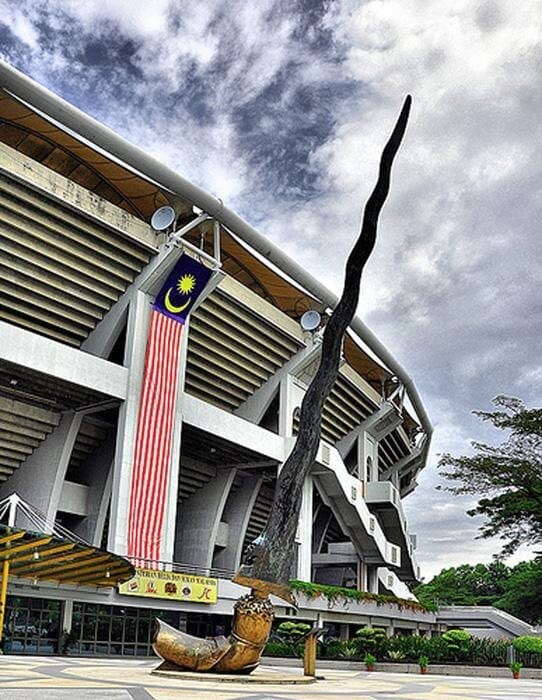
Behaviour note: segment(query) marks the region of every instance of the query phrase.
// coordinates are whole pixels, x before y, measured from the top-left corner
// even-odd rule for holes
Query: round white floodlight
[[[316,311],[311,310],[304,313],[300,320],[300,324],[303,330],[308,331],[313,331],[317,329],[320,325],[321,321],[321,315]]]
[[[151,219],[151,226],[156,231],[166,231],[174,222],[176,217],[175,210],[170,206],[165,205],[161,207],[154,212]]]

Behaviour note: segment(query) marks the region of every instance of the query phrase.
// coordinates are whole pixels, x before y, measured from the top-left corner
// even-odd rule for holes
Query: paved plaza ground
[[[325,680],[306,686],[222,684],[210,680],[202,682],[172,680],[151,675],[150,671],[157,665],[156,661],[140,660],[27,657],[0,656],[0,700],[67,700],[100,699],[109,700],[171,700],[175,699],[210,700],[347,700],[351,698],[373,700],[461,700],[542,700],[542,681],[503,679],[489,679],[434,676],[421,676],[334,670],[324,670]],[[265,667],[266,675],[300,674],[300,670],[274,667]]]

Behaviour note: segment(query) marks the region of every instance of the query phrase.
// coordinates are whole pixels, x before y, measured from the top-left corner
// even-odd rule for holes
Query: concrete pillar
[[[64,414],[58,425],[40,444],[34,451],[14,473],[5,484],[0,495],[4,497],[16,492],[24,500],[42,512],[46,514],[48,521],[52,523],[56,517],[62,489],[68,465],[83,416],[83,414],[71,411]],[[17,526],[35,529],[36,525],[28,521],[22,513],[18,511],[16,522]]]
[[[87,509],[88,514],[82,521],[74,527],[74,532],[87,541],[98,547],[100,546],[102,539],[104,526],[111,498],[112,470],[116,447],[116,434],[111,429],[103,443],[85,462],[85,471],[88,476]]]
[[[367,588],[368,592],[374,593],[378,593],[378,570],[377,566],[369,565],[371,566],[366,566],[367,574]]]
[[[279,434],[283,437],[292,437],[293,433],[292,424],[292,414],[294,409],[293,388],[292,378],[288,375],[287,375],[281,380],[279,392]]]
[[[305,480],[303,487],[302,502],[297,534],[297,540],[299,544],[298,553],[298,561],[297,576],[299,580],[306,581],[311,581],[312,555],[312,538],[313,516],[313,481],[310,475]]]
[[[60,633],[65,632],[71,632],[72,628],[73,614],[73,603],[74,601],[68,598],[64,600],[62,609],[62,613],[61,626]]]
[[[175,561],[180,563],[193,565],[208,569],[212,567],[214,549],[218,530],[223,514],[224,509],[236,472],[235,468],[218,470],[216,477],[205,484],[189,498],[183,501],[179,510],[177,521],[175,552]]]
[[[359,564],[359,573],[358,580],[359,578],[358,586],[359,590],[364,591],[368,591],[368,585],[367,566],[364,562],[360,561]]]
[[[130,499],[130,490],[140,397],[142,386],[148,328],[151,308],[150,299],[142,292],[138,291],[134,296],[129,307],[124,365],[129,369],[129,379],[127,396],[119,411],[119,416],[111,501],[111,512],[108,542],[108,549],[123,556],[127,552],[128,518]]]
[[[349,625],[345,623],[341,623],[339,626],[339,635],[341,640],[348,640],[349,638]]]
[[[228,525],[228,545],[214,557],[213,567],[232,571],[237,569],[240,565],[244,540],[251,513],[263,481],[262,477],[255,477],[247,476],[238,490],[227,499],[222,518]]]

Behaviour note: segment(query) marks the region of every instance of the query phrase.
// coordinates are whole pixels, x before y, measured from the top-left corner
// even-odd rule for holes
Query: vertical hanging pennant
[[[151,312],[149,331],[147,341],[144,374],[137,426],[128,518],[128,555],[136,560],[136,566],[153,566],[152,562],[160,560],[160,553],[170,468],[181,335],[183,326],[196,301],[204,290],[212,275],[212,271],[184,253],[175,265],[157,296]]]

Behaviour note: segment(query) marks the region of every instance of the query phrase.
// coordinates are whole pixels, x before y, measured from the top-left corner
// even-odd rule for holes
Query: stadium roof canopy
[[[299,318],[308,308],[331,309],[337,300],[328,290],[219,200],[189,182],[134,146],[6,64],[0,61],[0,142],[19,154],[21,159],[29,158],[111,204],[127,214],[118,218],[119,225],[89,226],[74,235],[75,218],[59,220],[59,211],[45,211],[43,203],[35,198],[33,220],[27,231],[14,231],[4,279],[0,284],[0,292],[13,295],[9,304],[0,303],[0,319],[23,326],[75,346],[80,345],[103,316],[126,289],[157,249],[158,242],[148,223],[155,209],[169,202],[187,222],[194,216],[193,207],[203,210],[222,224],[222,262],[224,271],[293,318]],[[346,361],[376,389],[395,374],[401,380],[425,433],[430,436],[432,427],[413,382],[401,366],[363,323],[356,318],[345,346]],[[24,297],[31,305],[13,297],[17,281],[32,276],[27,262],[36,243],[45,246],[38,272]],[[15,215],[22,193],[9,188],[3,181],[0,163],[0,206]],[[66,314],[72,325],[59,331],[47,321]],[[40,302],[47,311],[47,318],[39,319]],[[50,226],[51,214],[57,217],[55,231]]]

